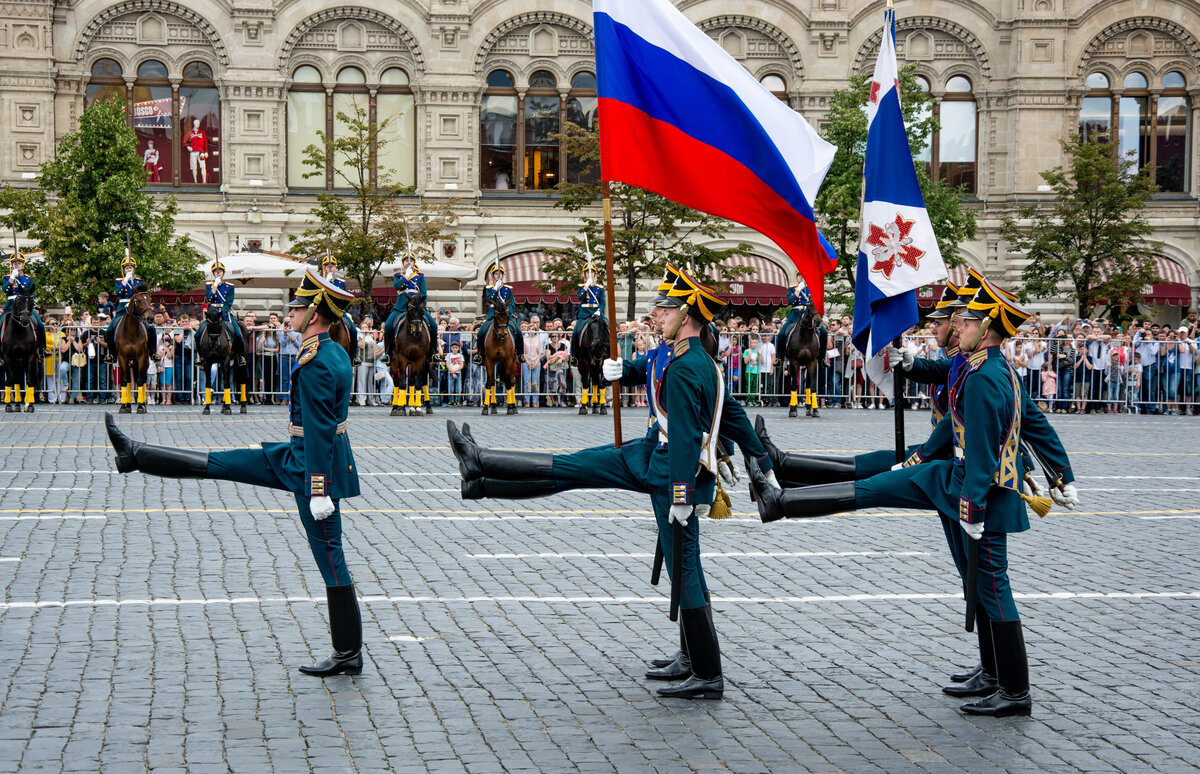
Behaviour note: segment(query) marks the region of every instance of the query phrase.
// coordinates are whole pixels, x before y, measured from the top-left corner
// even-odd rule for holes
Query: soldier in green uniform
[[[1007,574],[1007,534],[1028,529],[1020,452],[1023,411],[1030,405],[1020,380],[1004,358],[999,346],[1030,316],[996,286],[984,279],[972,300],[956,319],[961,349],[968,358],[949,394],[948,411],[927,442],[900,467],[861,481],[776,490],[751,469],[752,487],[758,497],[760,516],[766,522],[786,517],[805,517],[879,506],[931,509],[958,520],[963,555],[978,550],[978,573],[975,581],[978,625],[987,636],[980,635],[980,655],[984,671],[967,682],[974,692],[960,695],[984,695],[979,701],[961,705],[964,713],[991,716],[1028,715],[1031,711],[1027,660],[1022,630]],[[1062,485],[1062,503],[1072,508],[1078,501],[1073,484]],[[1063,451],[1059,466],[1062,478],[1070,478],[1069,464]]]
[[[651,315],[666,340],[662,346],[635,361],[605,361],[605,378],[646,385],[653,411],[646,436],[618,447],[608,444],[567,455],[514,451],[496,451],[478,447],[468,433],[448,424],[451,444],[459,461],[464,499],[487,497],[521,499],[581,488],[612,488],[649,493],[658,526],[659,542],[665,556],[672,556],[675,521],[684,525],[681,603],[681,652],[656,664],[662,667],[647,674],[653,679],[688,679],[680,685],[659,690],[660,695],[684,698],[719,698],[723,692],[719,652],[699,552],[699,520],[710,508],[715,490],[716,442],[719,435],[735,440],[745,453],[754,456],[773,481],[770,463],[743,414],[727,411],[718,367],[699,345],[699,330],[724,303],[688,275],[669,269]],[[668,417],[674,432],[670,443],[666,442]]]
[[[355,589],[343,553],[339,501],[360,494],[358,477],[346,428],[352,380],[351,362],[344,349],[329,338],[328,326],[339,324],[353,296],[308,268],[288,314],[294,329],[303,333],[302,348],[291,376],[289,442],[262,444],[260,448],[207,452],[136,442],[119,430],[111,414],[106,414],[107,431],[115,451],[118,472],[138,472],[170,478],[200,478],[241,482],[293,492],[310,547],[327,588],[333,655],[313,665],[300,667],[302,673],[321,677],[362,673],[361,620]]]

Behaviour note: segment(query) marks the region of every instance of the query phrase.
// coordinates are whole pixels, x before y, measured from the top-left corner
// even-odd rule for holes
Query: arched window
[[[287,125],[288,149],[288,171],[287,182],[290,187],[306,187],[325,188],[327,183],[325,170],[318,171],[303,164],[305,147],[320,143],[318,132],[325,130],[325,109],[326,97],[321,74],[315,67],[306,65],[297,68],[292,75],[292,82],[288,94]],[[308,178],[304,176],[315,171],[319,173]]]
[[[914,163],[924,164],[927,173],[932,176],[932,150],[934,138],[932,132],[922,149],[914,157]],[[929,97],[931,89],[930,81],[923,76],[917,75],[915,80],[923,94]],[[928,118],[932,115],[934,107],[932,99],[927,99],[923,104],[919,116],[920,120]]]
[[[783,101],[787,101],[787,88],[786,83],[783,78],[778,75],[772,74],[768,74],[761,79],[760,83],[775,96]]]
[[[219,98],[210,66],[202,62],[191,62],[183,68],[183,78],[179,88],[180,127],[182,132],[182,153],[180,175],[184,184],[219,185],[221,181],[221,157],[219,144],[220,126]]]
[[[377,186],[381,180],[390,185],[415,186],[415,116],[413,95],[408,74],[400,68],[384,69],[377,88],[372,89],[363,70],[355,65],[338,69],[332,91],[327,92],[321,72],[311,65],[304,65],[294,69],[288,95],[288,186],[298,188],[336,189],[362,185]],[[377,132],[368,163],[362,166],[344,153],[334,151],[322,171],[305,164],[305,148],[321,143],[320,132],[331,141],[353,135],[356,120],[382,128]]]
[[[1168,72],[1161,80],[1161,90],[1152,92],[1149,75],[1139,71],[1131,71],[1123,78],[1119,95],[1111,89],[1108,77],[1098,72],[1089,74],[1085,81],[1086,92],[1081,102],[1079,129],[1083,139],[1094,141],[1108,141],[1116,127],[1116,152],[1135,161],[1137,170],[1151,164],[1151,176],[1163,192],[1187,192],[1189,164],[1190,101],[1186,89],[1186,77],[1178,71]]]
[[[540,69],[531,74],[529,88],[523,100],[524,143],[523,158],[524,190],[542,190],[555,187],[560,180],[558,142],[555,136],[560,132],[560,102],[556,78],[552,72]]]
[[[135,84],[132,93],[132,107],[133,125],[137,138],[137,149],[145,162],[148,184],[176,184],[177,179],[173,141],[174,131],[172,89],[165,65],[157,60],[146,60],[137,67]],[[191,161],[191,154],[187,153],[187,160]],[[201,172],[197,166],[197,176]]]
[[[518,141],[517,130],[518,99],[512,74],[504,70],[495,70],[488,75],[486,88],[481,104],[481,189],[506,190],[516,188],[513,170]]]
[[[571,88],[568,94],[566,116],[569,122],[591,131],[596,129],[598,114],[598,100],[596,90],[596,77],[593,72],[582,71],[574,75],[571,80]],[[566,161],[566,178],[568,182],[596,182],[599,178],[599,164],[594,161],[587,161],[567,156]]]
[[[107,101],[115,96],[124,104],[126,99],[125,84],[120,65],[113,59],[104,58],[96,61],[92,66],[88,83],[85,92],[85,108],[99,102]]]
[[[946,180],[951,186],[962,187],[966,194],[976,193],[977,125],[976,105],[970,79],[956,74],[947,80],[942,95],[934,98],[929,107],[940,128],[930,138],[928,146],[913,161],[924,161],[932,178]],[[917,76],[918,83],[927,94],[930,87],[929,81],[922,76]]]

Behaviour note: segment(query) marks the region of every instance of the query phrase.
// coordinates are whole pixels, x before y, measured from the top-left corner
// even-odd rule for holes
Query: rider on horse
[[[395,304],[384,324],[384,353],[380,361],[388,364],[397,326],[403,324],[407,316],[410,299],[417,298],[424,304],[427,299],[427,286],[425,278],[419,268],[415,254],[408,250],[403,256],[401,270],[393,275],[393,286],[398,295]],[[424,320],[430,332],[428,363],[436,362],[438,342],[438,328],[427,307],[424,312]]]
[[[327,253],[321,259],[321,275],[333,285],[342,290],[346,290],[346,281],[336,278],[335,274],[337,269],[337,259],[332,253]],[[358,353],[358,329],[347,311],[341,316],[350,340],[350,350],[353,354],[352,365],[356,366],[361,365],[361,358]]]
[[[578,350],[581,334],[592,316],[598,314],[603,318],[606,310],[606,296],[603,288],[596,283],[597,272],[593,262],[589,260],[584,269],[584,282],[579,288],[577,295],[579,306],[570,345],[570,364],[576,366],[577,362],[576,354]]]
[[[211,266],[212,281],[205,285],[205,307],[215,305],[221,308],[222,316],[221,324],[230,340],[237,358],[237,366],[246,366],[245,345],[240,326],[234,322],[232,309],[235,295],[235,286],[224,281],[225,268],[218,257]],[[206,319],[200,326],[195,335],[195,339],[198,343],[206,332],[208,323]]]
[[[799,322],[807,308],[811,303],[811,294],[804,281],[801,273],[796,271],[796,285],[788,289],[788,302],[791,307],[779,332],[777,339],[777,347],[784,347],[792,330]]]
[[[13,303],[16,297],[21,295],[34,297],[35,283],[33,279],[23,273],[25,258],[18,250],[10,255],[10,274],[3,279],[2,288],[7,297],[3,310],[6,315],[11,311]],[[31,317],[37,332],[37,339],[38,349],[43,353],[41,357],[49,357],[49,352],[45,349],[46,333],[44,324],[36,310],[31,310]]]
[[[116,348],[114,337],[115,329],[126,312],[129,302],[136,293],[148,291],[148,284],[143,280],[135,276],[137,265],[127,245],[124,259],[121,265],[123,276],[114,283],[114,294],[118,299],[117,311],[105,331],[105,337],[108,347],[103,362],[111,364],[114,360],[113,353]],[[147,342],[153,342],[154,338],[147,325]]]
[[[494,312],[493,301],[497,300],[508,308],[509,320],[508,325],[513,341],[515,352],[519,363],[523,357],[523,337],[516,322],[515,305],[512,289],[504,283],[505,269],[496,261],[489,270],[488,279],[491,284],[484,291],[484,298],[487,309],[486,318],[478,330],[476,341],[476,348],[472,355],[472,363],[483,364],[482,350],[493,323]]]

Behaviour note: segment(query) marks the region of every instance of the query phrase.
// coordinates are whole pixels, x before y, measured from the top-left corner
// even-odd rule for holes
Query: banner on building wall
[[[140,129],[170,129],[172,118],[171,106],[172,98],[165,98],[136,102],[134,104],[134,127]],[[185,113],[186,97],[180,96],[179,101],[179,112],[181,116]]]

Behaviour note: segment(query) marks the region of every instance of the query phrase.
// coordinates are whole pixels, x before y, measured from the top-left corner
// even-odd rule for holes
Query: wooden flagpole
[[[611,216],[610,184],[608,180],[602,180],[602,196],[606,277],[606,290],[608,305],[608,314],[610,357],[621,360],[617,337],[613,244]],[[615,447],[620,448],[622,442],[620,384],[619,380],[611,382],[612,396],[612,413],[614,425]]]

